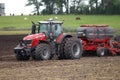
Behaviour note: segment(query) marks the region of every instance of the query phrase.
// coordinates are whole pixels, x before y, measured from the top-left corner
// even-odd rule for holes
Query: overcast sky
[[[29,6],[25,7],[25,5],[27,2],[27,0],[0,0],[0,3],[5,3],[5,11],[6,15],[9,15],[10,13],[13,14],[14,13],[16,15],[20,15],[21,13],[26,14],[30,14],[32,10],[33,11],[34,10],[32,6]]]
[[[5,3],[5,11],[6,15],[10,15],[10,13],[13,14],[14,13],[16,15],[20,15],[21,13],[26,14],[30,14],[34,9],[34,7],[32,6],[25,6],[25,5],[27,2],[27,0],[0,0],[0,3]],[[86,1],[88,0],[83,0]]]

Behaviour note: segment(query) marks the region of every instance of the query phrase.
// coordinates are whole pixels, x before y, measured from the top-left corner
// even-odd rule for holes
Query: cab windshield
[[[46,34],[49,30],[50,32],[48,25],[49,27],[49,24],[43,23],[39,25],[38,32],[39,33],[45,32]]]
[[[50,33],[52,33],[52,36],[55,38],[61,34],[62,33],[62,29],[61,25],[63,24],[59,23],[50,23],[52,24],[48,23],[40,23],[38,29],[38,33],[45,33],[47,37],[49,34]]]

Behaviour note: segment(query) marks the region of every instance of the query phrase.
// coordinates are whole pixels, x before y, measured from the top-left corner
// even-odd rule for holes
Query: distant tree
[[[69,1],[71,0],[66,0],[65,4],[66,8],[66,12],[68,15],[69,11]]]
[[[89,0],[89,2],[90,10],[91,14],[120,14],[120,0]]]
[[[54,10],[54,6],[55,0],[42,0],[42,1],[44,4],[46,8],[45,10],[44,8],[44,13],[49,14],[53,14]]]
[[[41,1],[42,0],[29,0],[26,2],[29,2],[25,5],[28,6],[34,5],[35,10],[32,12],[36,12],[38,16],[40,13],[40,6],[42,6],[43,5]]]
[[[42,11],[42,14],[61,14],[65,13],[63,11],[63,9],[67,11],[65,11],[66,14],[70,13],[75,14],[120,14],[120,0],[28,0],[28,3],[25,5],[28,6],[34,5],[35,8],[34,13],[35,11],[38,16],[40,13],[40,11]],[[40,8],[41,6],[44,6],[45,8],[46,9],[40,10]],[[88,5],[85,3],[83,2],[88,1]]]
[[[78,11],[76,11],[77,4],[76,1],[78,0],[72,0],[71,3],[70,9],[70,13],[74,14]]]
[[[120,14],[120,0],[101,0],[100,6],[101,10],[101,13],[104,14]]]
[[[63,5],[65,4],[65,0],[56,0],[56,4],[58,12],[56,13],[60,14],[63,14]]]
[[[100,0],[89,0],[90,10],[91,14],[98,14],[99,10],[98,1]]]
[[[84,3],[82,3],[82,0],[72,0],[71,4],[72,4],[70,8],[70,12],[74,14],[78,14],[82,13],[84,7]]]
[[[63,12],[63,8],[65,4],[65,1],[67,0],[42,0],[42,2],[43,2],[45,7],[47,7],[41,12],[44,14],[62,14]]]

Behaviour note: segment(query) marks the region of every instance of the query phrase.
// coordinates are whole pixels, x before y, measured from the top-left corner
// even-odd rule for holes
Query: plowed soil
[[[26,35],[13,35],[9,36],[6,35],[2,36],[1,34],[0,39],[0,80],[120,80],[120,56],[109,56],[103,57],[91,56],[87,56],[83,57],[79,60],[58,60],[40,61],[36,61],[32,60],[28,61],[17,61],[14,56],[13,49],[18,43],[19,39],[23,39],[21,38]]]

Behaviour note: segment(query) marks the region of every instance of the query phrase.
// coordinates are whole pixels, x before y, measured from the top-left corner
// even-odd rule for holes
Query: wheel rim
[[[103,49],[101,52],[102,57],[103,56],[104,56],[105,53]]]
[[[79,55],[80,51],[80,47],[79,44],[75,43],[72,47],[72,52],[75,56]]]
[[[47,58],[49,54],[49,50],[45,49],[44,50],[42,56],[45,58]]]

